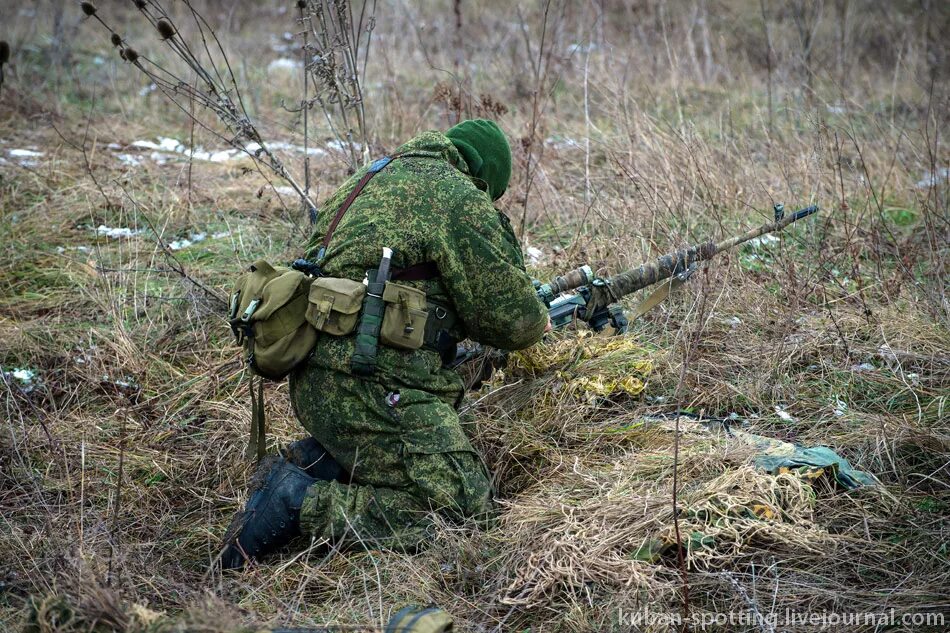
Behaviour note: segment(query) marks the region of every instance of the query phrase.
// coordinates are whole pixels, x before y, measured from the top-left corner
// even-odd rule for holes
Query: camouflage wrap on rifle
[[[587,313],[592,314],[597,310],[617,302],[622,298],[636,291],[684,272],[696,262],[709,259],[717,253],[717,246],[713,241],[675,251],[660,257],[652,263],[646,263],[637,268],[626,271],[600,283],[591,286],[591,299],[588,303]]]

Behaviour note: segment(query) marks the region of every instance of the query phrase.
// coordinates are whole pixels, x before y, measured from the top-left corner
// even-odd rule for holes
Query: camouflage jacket
[[[451,308],[459,318],[455,338],[468,338],[489,346],[509,350],[522,349],[539,341],[547,321],[547,313],[525,271],[521,250],[507,217],[493,206],[488,194],[476,187],[468,173],[467,165],[451,142],[436,130],[421,134],[397,149],[395,153],[412,155],[397,158],[371,180],[349,208],[333,234],[321,266],[327,275],[362,280],[368,269],[377,268],[383,247],[393,248],[393,268],[405,268],[424,262],[435,262],[440,276],[432,279],[405,283],[423,289],[430,300]],[[461,394],[461,382],[455,372],[442,368],[438,353],[425,349],[408,352],[380,346],[376,378],[385,383],[433,392],[452,402]],[[311,364],[349,374],[354,337],[322,336]],[[307,248],[308,259],[315,257],[332,218],[365,170],[361,170],[348,180],[324,205]]]

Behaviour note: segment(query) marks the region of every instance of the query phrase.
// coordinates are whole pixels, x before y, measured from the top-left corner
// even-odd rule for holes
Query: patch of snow
[[[278,141],[268,144],[269,149],[278,150],[291,151],[301,153],[305,151],[303,146]],[[311,146],[306,148],[307,155],[315,155],[319,156],[326,155],[327,151],[321,148]],[[261,148],[255,143],[250,143],[246,149],[252,153]],[[359,144],[353,144],[358,150]],[[341,150],[346,146],[341,146]]]
[[[581,147],[580,142],[570,137],[566,137],[555,135],[547,137],[544,141],[544,144],[556,150]]]
[[[15,158],[27,158],[40,157],[45,156],[43,152],[25,149],[12,149],[8,151],[8,156]]]
[[[203,232],[192,234],[187,238],[183,238],[169,243],[169,248],[172,250],[180,250],[188,247],[196,243],[203,241],[207,238],[207,234]]]
[[[724,323],[731,326],[733,328],[735,328],[742,324],[742,320],[737,316],[733,316],[723,320]]]
[[[749,240],[748,243],[751,247],[756,248],[776,243],[780,241],[779,237],[773,234],[766,234],[759,237]]]
[[[63,254],[71,250],[87,253],[91,251],[90,247],[84,246],[68,246],[70,247],[57,246],[56,250],[58,254]]]
[[[349,150],[350,143],[348,143],[338,139],[332,139],[326,143],[326,147],[332,150],[343,152]],[[357,151],[361,151],[361,144],[354,142],[352,144],[353,148]]]
[[[225,162],[231,160],[239,154],[238,150],[232,149],[222,150],[211,152],[206,159],[210,162]],[[197,153],[195,155],[197,159]]]
[[[854,372],[858,373],[875,371],[877,369],[873,364],[866,362],[860,364],[852,366],[851,369]]]
[[[212,152],[206,151],[199,147],[195,147],[193,154],[190,149],[184,148],[180,153],[188,157],[192,157],[196,160],[208,162],[226,162],[234,158],[238,151],[234,149],[222,150]]]
[[[779,418],[785,421],[790,422],[794,422],[797,420],[787,412],[783,407],[779,405],[775,405],[774,409]]]
[[[834,415],[837,417],[843,417],[848,409],[848,405],[836,395],[835,399],[835,403]]]
[[[165,137],[159,137],[159,144],[158,149],[161,149],[165,151],[181,153],[187,151],[187,148],[179,141],[177,139]]]
[[[583,44],[577,43],[573,43],[568,46],[566,50],[568,54],[571,54],[579,52],[590,52],[594,51],[598,49],[597,45],[593,43]]]
[[[18,380],[24,383],[31,383],[36,375],[32,370],[26,369],[17,368],[12,371],[12,376]]]
[[[125,379],[114,379],[110,376],[104,373],[101,378],[102,382],[111,384],[121,389],[129,389],[137,386],[137,384],[133,378],[127,376]]]
[[[150,84],[141,88],[138,92],[139,96],[144,97],[153,92],[157,90],[157,85],[154,83],[150,83]]]
[[[150,141],[142,140],[133,141],[130,145],[133,147],[144,149],[151,149],[155,150],[160,149],[159,145]]]
[[[100,66],[106,63],[106,61],[103,57],[96,55],[93,59],[93,63],[96,65]]]
[[[183,249],[188,247],[192,245],[192,241],[186,239],[182,239],[173,241],[168,245],[170,249],[174,251]]]
[[[138,166],[142,164],[142,160],[139,156],[131,154],[117,154],[116,157],[119,161],[127,165],[134,166]]]
[[[13,382],[16,387],[23,393],[28,393],[32,391],[38,382],[37,373],[32,370],[24,368],[15,368],[9,372],[3,371],[4,378],[8,381]]]
[[[170,154],[205,162],[222,163],[241,158],[246,153],[255,155],[262,149],[260,144],[253,142],[247,144],[243,150],[232,148],[217,150],[206,150],[200,146],[190,148],[174,138],[158,137],[158,143],[147,140],[138,140],[131,143],[130,147],[152,151],[148,158],[158,164],[165,164],[171,158]],[[270,150],[282,150],[300,153],[305,151],[302,146],[284,142],[275,142],[268,145]],[[307,155],[316,156],[322,156],[327,154],[327,150],[317,147],[309,147],[305,150]],[[122,161],[131,165],[139,165],[133,160],[141,160],[130,154],[122,154],[117,156]],[[110,148],[117,149],[121,146],[110,144]]]
[[[181,153],[187,151],[187,148],[176,139],[167,137],[158,137],[158,143],[145,140],[138,140],[131,143],[131,146],[142,149],[159,150],[169,152]]]
[[[125,227],[109,227],[105,225],[101,225],[95,229],[98,236],[102,236],[114,239],[128,239],[142,233],[142,230],[135,230]]]
[[[834,104],[829,104],[825,107],[828,113],[841,115],[847,113],[847,107],[842,103],[838,103]]]
[[[934,172],[930,172],[921,180],[916,183],[916,188],[921,189],[925,189],[937,186],[938,184],[945,183],[950,177],[950,168],[942,168]]]
[[[530,265],[537,265],[542,261],[544,257],[544,253],[541,249],[534,247],[528,246],[526,252]]]
[[[300,61],[285,57],[283,57],[272,61],[268,64],[267,69],[268,74],[272,74],[282,72],[290,72],[301,69],[302,65]]]
[[[191,233],[187,238],[176,240],[168,244],[169,249],[175,251],[190,247],[191,246],[209,239],[209,236],[206,232]],[[224,231],[211,234],[210,239],[218,239],[230,236],[232,232],[228,231]]]
[[[297,195],[295,190],[289,186],[278,186],[274,188],[276,192],[281,195],[293,196]]]

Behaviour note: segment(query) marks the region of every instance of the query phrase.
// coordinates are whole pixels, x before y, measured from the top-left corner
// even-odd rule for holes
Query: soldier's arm
[[[447,217],[435,258],[444,284],[470,337],[477,342],[505,350],[523,349],[539,341],[548,323],[548,312],[538,299],[531,279],[525,271],[522,253],[507,218],[494,207],[482,193],[473,191],[465,196]]]

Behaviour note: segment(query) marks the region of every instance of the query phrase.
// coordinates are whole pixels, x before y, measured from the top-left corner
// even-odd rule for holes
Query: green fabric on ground
[[[805,469],[828,468],[837,482],[850,490],[863,486],[871,486],[877,483],[871,475],[853,468],[848,461],[829,448],[820,446],[808,448],[794,444],[734,430],[734,435],[758,447],[762,452],[754,458],[754,464],[759,468],[773,474],[779,473],[781,469]]]

